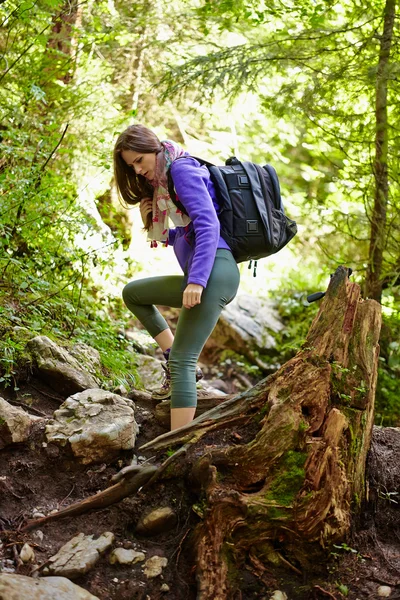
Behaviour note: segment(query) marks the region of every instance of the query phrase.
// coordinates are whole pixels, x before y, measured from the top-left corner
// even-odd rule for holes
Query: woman
[[[126,285],[123,291],[123,298],[126,305],[141,322],[160,347],[166,359],[165,381],[160,392],[152,395],[159,398],[171,397],[171,430],[184,426],[194,418],[197,403],[196,380],[196,365],[200,352],[215,326],[222,310],[235,297],[239,283],[239,271],[228,245],[220,235],[220,227],[217,215],[218,207],[215,191],[207,169],[175,143],[168,140],[161,142],[151,130],[139,124],[128,127],[118,138],[114,151],[114,168],[116,184],[120,197],[127,203],[133,205],[139,203],[142,219],[152,247],[157,246],[157,241],[172,244],[184,276],[161,276],[136,280]],[[163,305],[182,308],[176,328],[175,339],[166,321],[153,305]],[[169,195],[167,175],[169,168],[179,202],[184,206],[187,215],[176,208]],[[174,223],[175,229],[168,228],[169,219]]]

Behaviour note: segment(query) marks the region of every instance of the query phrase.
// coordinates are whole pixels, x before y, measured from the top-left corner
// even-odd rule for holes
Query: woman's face
[[[146,179],[150,180],[154,179],[156,166],[156,153],[141,153],[131,150],[125,150],[121,152],[122,158],[128,166],[131,166],[135,171],[137,175],[143,175]]]

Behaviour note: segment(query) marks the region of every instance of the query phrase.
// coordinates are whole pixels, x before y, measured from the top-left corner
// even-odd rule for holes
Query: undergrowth
[[[66,294],[48,299],[39,304],[29,302],[28,295],[24,290],[15,291],[3,288],[0,293],[0,384],[4,387],[18,388],[18,383],[26,374],[25,366],[29,359],[25,349],[28,341],[37,335],[47,336],[56,343],[66,348],[78,342],[85,343],[99,351],[102,368],[99,374],[103,387],[114,387],[118,385],[129,387],[138,387],[139,379],[134,363],[132,354],[134,350],[131,343],[124,337],[125,319],[123,313],[122,301],[117,300],[97,303],[90,293],[81,293],[79,309],[73,305]]]

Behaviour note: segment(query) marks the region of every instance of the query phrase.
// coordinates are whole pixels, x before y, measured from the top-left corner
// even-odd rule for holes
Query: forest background
[[[44,334],[59,341],[80,340],[100,350],[104,368],[116,382],[135,386],[135,374],[123,331],[130,318],[120,298],[123,285],[134,276],[178,271],[171,249],[149,250],[137,209],[127,211],[120,206],[112,179],[112,150],[117,134],[134,121],[150,126],[162,139],[173,138],[194,154],[221,164],[230,156],[274,165],[279,174],[286,211],[298,222],[299,233],[286,250],[259,263],[257,278],[242,264],[242,291],[273,298],[287,326],[279,341],[280,362],[288,359],[301,344],[318,307],[306,303],[307,293],[326,289],[330,275],[340,263],[351,268],[365,295],[382,302],[384,318],[376,406],[376,424],[400,426],[400,321],[399,158],[400,150],[399,15],[395,0],[292,1],[218,0],[131,2],[112,0],[33,0],[22,2],[0,1],[0,384],[17,388],[20,362],[26,341],[23,335]]]

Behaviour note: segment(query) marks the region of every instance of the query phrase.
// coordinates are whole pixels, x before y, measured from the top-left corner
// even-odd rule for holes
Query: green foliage
[[[18,363],[23,360],[24,336],[12,331],[15,325],[68,342],[75,336],[99,349],[106,372],[115,371],[116,381],[133,382],[127,343],[117,334],[127,315],[115,299],[128,277],[140,271],[140,263],[129,256],[126,214],[120,213],[111,188],[111,150],[116,133],[136,119],[150,125],[161,135],[191,145],[207,158],[219,160],[233,154],[260,162],[271,162],[277,167],[288,213],[299,221],[300,230],[286,264],[279,253],[275,263],[285,284],[275,294],[286,328],[277,338],[277,354],[270,361],[284,363],[302,346],[318,305],[307,306],[305,293],[327,288],[328,277],[339,263],[355,267],[355,280],[363,284],[368,261],[374,192],[375,93],[378,74],[388,83],[388,163],[390,184],[383,268],[386,289],[383,300],[386,311],[376,401],[376,423],[395,426],[400,423],[398,293],[399,255],[399,172],[398,168],[399,22],[395,21],[390,59],[384,74],[377,73],[385,1],[368,2],[362,6],[353,2],[295,2],[281,3],[250,0],[209,0],[142,3],[107,2],[69,3],[59,0],[20,3],[13,0],[0,4],[0,111],[0,270],[3,294],[0,304],[0,322],[3,334],[0,343],[2,384],[17,385]],[[257,367],[243,365],[254,376]]]
[[[45,335],[59,344],[69,347],[72,343],[83,342],[97,349],[101,356],[102,370],[98,375],[106,387],[113,387],[122,384],[129,388],[137,386],[138,379],[132,355],[132,344],[127,341],[122,333],[124,326],[121,302],[111,301],[107,308],[99,308],[93,309],[94,298],[85,292],[81,298],[81,305],[77,312],[69,295],[65,292],[56,297],[48,299],[39,306],[26,303],[24,296],[28,293],[19,291],[14,295],[0,293],[0,330],[2,334],[0,340],[0,382],[2,386],[18,389],[18,381],[26,375],[25,370],[30,360],[25,351],[27,341],[36,335]],[[109,312],[114,314],[114,318],[109,317]]]

